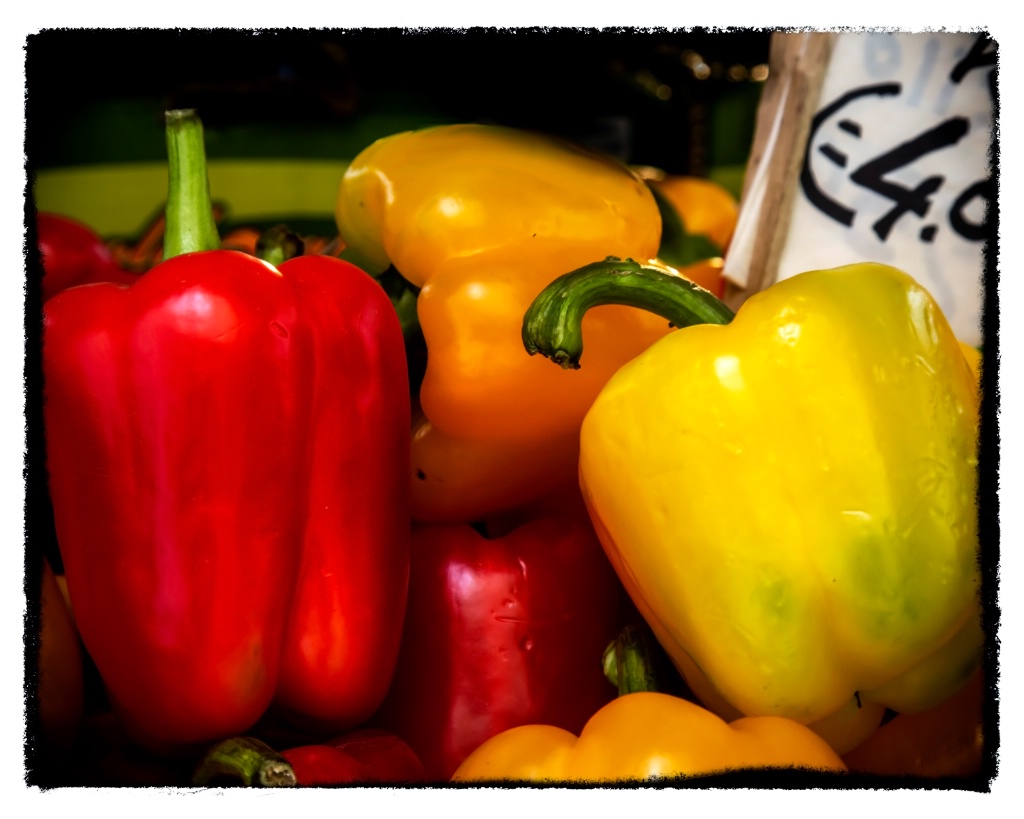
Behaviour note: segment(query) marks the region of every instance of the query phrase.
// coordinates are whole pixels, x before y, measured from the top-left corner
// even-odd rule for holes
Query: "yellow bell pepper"
[[[420,520],[472,520],[530,503],[564,486],[575,490],[579,423],[603,384],[619,366],[669,331],[664,321],[632,307],[612,306],[596,310],[586,321],[596,340],[588,370],[567,379],[526,354],[520,342],[521,317],[538,291],[565,271],[610,254],[652,260],[659,248],[661,222],[655,199],[641,178],[621,164],[556,139],[509,129],[479,125],[453,125],[397,134],[375,142],[356,157],[341,180],[335,218],[349,250],[375,275],[392,266],[419,291],[417,309],[428,355],[419,397],[423,414],[413,429],[412,460],[413,515]]]
[[[749,298],[731,320],[726,313],[714,324],[696,314],[715,305],[712,295],[628,261],[591,265],[546,288],[524,319],[524,344],[569,368],[578,366],[582,348],[579,320],[587,305],[628,299],[681,327],[619,370],[603,389],[582,423],[579,473],[582,491],[605,550],[640,612],[700,700],[727,720],[742,715],[780,715],[814,727],[844,754],[875,731],[886,706],[901,713],[926,710],[955,693],[978,667],[984,638],[980,622],[976,495],[978,392],[973,369],[933,298],[902,271],[879,264],[860,264],[798,275]]]
[[[793,721],[777,717],[749,717],[729,723],[690,701],[657,692],[638,692],[620,696],[596,712],[577,737],[569,731],[549,725],[525,725],[506,730],[483,743],[456,769],[452,782],[505,781],[606,782],[704,775],[759,768],[796,768],[835,772],[846,771],[845,765],[828,744],[809,729]]]

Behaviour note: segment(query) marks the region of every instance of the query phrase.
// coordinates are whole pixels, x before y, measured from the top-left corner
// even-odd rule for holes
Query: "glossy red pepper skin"
[[[363,728],[345,734],[320,744],[300,746],[281,752],[293,767],[299,786],[333,785],[351,783],[378,783],[387,784],[425,782],[425,773],[422,763],[409,746],[396,736],[380,730]]]
[[[212,250],[173,256],[126,287],[107,283],[63,291],[45,304],[43,350],[47,452],[56,527],[73,607],[82,637],[132,738],[155,751],[172,752],[245,732],[272,703],[298,723],[314,723],[326,732],[358,725],[371,715],[385,695],[397,654],[408,578],[409,528],[407,484],[409,409],[403,342],[397,318],[381,287],[360,269],[329,257],[300,257],[275,267],[238,251]]]
[[[548,515],[523,522],[503,536],[488,539],[466,524],[428,524],[414,525],[408,611],[398,664],[389,694],[372,724],[401,737],[417,753],[431,782],[447,781],[466,756],[488,738],[510,727],[541,721],[578,732],[593,712],[617,694],[602,672],[602,653],[617,632],[625,597],[586,518],[568,514]]]
[[[44,301],[68,287],[97,282],[132,283],[138,276],[121,268],[104,242],[92,229],[77,221],[57,214],[38,212],[36,216],[37,242],[43,263],[42,293]]]
[[[326,745],[305,745],[280,752],[292,767],[298,785],[302,787],[317,787],[359,782],[364,779],[364,766],[357,760],[339,749]]]

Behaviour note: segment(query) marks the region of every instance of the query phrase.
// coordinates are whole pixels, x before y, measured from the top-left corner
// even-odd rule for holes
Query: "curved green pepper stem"
[[[252,737],[236,737],[220,742],[209,749],[200,762],[192,778],[192,785],[216,787],[223,786],[281,787],[297,786],[297,781],[293,768],[285,758],[265,743]]]
[[[609,257],[603,261],[590,264],[560,277],[547,286],[532,303],[524,316],[522,335],[524,346],[530,355],[540,353],[566,369],[579,369],[583,348],[581,321],[587,310],[600,305],[619,304],[645,309],[668,320],[672,326],[681,327],[699,324],[728,324],[734,316],[733,311],[709,292],[690,281],[632,261]]]
[[[637,692],[656,692],[662,690],[654,669],[654,664],[645,632],[634,626],[627,624],[605,650],[602,659],[602,665],[605,676],[618,690],[620,696]]]
[[[164,259],[191,252],[216,249],[221,244],[213,214],[208,178],[202,124],[194,108],[165,111],[166,137],[168,156],[168,188],[163,255]]]

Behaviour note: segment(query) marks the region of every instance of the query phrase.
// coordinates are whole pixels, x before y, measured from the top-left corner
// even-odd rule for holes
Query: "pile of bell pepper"
[[[805,273],[749,298],[735,314],[722,301],[721,263],[738,213],[734,200],[708,181],[653,177],[558,138],[472,123],[398,134],[375,142],[352,161],[337,192],[337,241],[307,249],[279,231],[229,247],[219,235],[206,174],[202,124],[194,111],[167,112],[168,200],[156,258],[131,271],[86,227],[40,213],[46,461],[68,604],[44,586],[43,650],[59,639],[83,655],[53,693],[54,673],[40,674],[40,714],[66,698],[74,717],[44,720],[47,742],[75,783],[98,784],[78,768],[90,749],[82,725],[82,664],[100,681],[102,718],[117,722],[122,751],[164,766],[170,784],[281,786],[518,781],[641,782],[751,771],[961,776],[977,774],[983,750],[978,674],[986,641],[978,597],[976,478],[980,357],[955,339],[933,298],[906,273],[874,263]],[[880,760],[895,745],[876,739],[953,702],[967,696],[968,727],[956,728],[956,762],[927,756],[937,734],[902,730],[906,758]],[[638,631],[647,636],[641,655],[621,639]],[[414,343],[423,355],[420,378],[410,379]],[[82,249],[62,256],[59,241]]]

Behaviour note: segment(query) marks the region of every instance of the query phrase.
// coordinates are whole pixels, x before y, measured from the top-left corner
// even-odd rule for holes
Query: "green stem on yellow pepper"
[[[610,257],[603,261],[590,264],[562,276],[552,282],[535,299],[524,316],[522,334],[524,346],[530,355],[540,353],[566,369],[579,369],[583,349],[582,320],[588,309],[605,304],[620,304],[645,309],[668,320],[673,326],[682,327],[697,324],[728,324],[735,314],[712,294],[687,279],[644,266],[632,260]]]
[[[214,218],[208,180],[202,124],[194,109],[178,109],[165,112],[169,180],[163,253],[165,259],[191,252],[217,249],[221,243]]]

